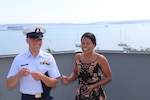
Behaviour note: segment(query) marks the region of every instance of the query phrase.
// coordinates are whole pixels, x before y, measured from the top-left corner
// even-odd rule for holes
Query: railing
[[[104,88],[106,92],[108,100],[150,100],[149,92],[150,88],[149,89],[150,80],[149,75],[150,77],[150,56],[148,52],[146,53],[134,52],[125,53],[121,51],[122,52],[116,52],[100,51],[97,53],[100,53],[106,56],[110,64],[112,70],[113,76],[113,81],[108,84],[104,86]],[[13,60],[16,55],[4,55],[0,56],[0,69],[1,67],[0,74],[0,100],[20,100],[19,84],[16,88],[9,90],[6,87],[6,77],[11,64]],[[58,65],[61,74],[70,75],[73,69],[73,63],[75,52],[60,52],[58,53],[53,53],[54,56]],[[74,100],[74,97],[76,89],[77,81],[67,85],[63,85],[59,80],[58,86],[56,88],[52,89],[52,94],[55,98],[55,100]]]

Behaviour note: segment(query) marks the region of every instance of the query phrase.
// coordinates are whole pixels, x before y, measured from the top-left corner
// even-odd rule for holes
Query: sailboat
[[[125,43],[126,41],[126,30],[125,33],[125,41],[124,39],[125,42],[122,41],[122,33],[120,29],[120,43],[117,45],[122,47],[126,47],[129,46]]]

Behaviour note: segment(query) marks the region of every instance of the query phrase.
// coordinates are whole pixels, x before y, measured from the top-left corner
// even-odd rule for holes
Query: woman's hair
[[[92,43],[96,45],[96,38],[94,34],[90,32],[87,32],[83,34],[81,38],[81,42],[84,37],[89,38],[92,42]]]

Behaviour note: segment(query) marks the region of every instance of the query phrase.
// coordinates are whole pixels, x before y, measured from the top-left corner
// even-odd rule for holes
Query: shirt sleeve
[[[17,66],[18,66],[17,60],[16,57],[13,61],[7,76],[7,78],[11,77],[17,74],[19,70]]]
[[[51,56],[50,61],[50,70],[48,72],[49,76],[53,78],[57,78],[60,77],[60,73],[57,65],[55,60],[53,56]]]

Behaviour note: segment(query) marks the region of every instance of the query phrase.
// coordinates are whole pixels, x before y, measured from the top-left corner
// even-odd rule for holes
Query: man
[[[60,73],[55,60],[53,56],[51,54],[44,52],[40,49],[42,45],[43,36],[45,36],[42,34],[46,33],[46,29],[42,27],[38,26],[33,26],[26,28],[25,28],[22,33],[26,35],[26,41],[29,46],[29,49],[25,52],[16,56],[12,64],[8,74],[7,77],[7,88],[12,88],[16,86],[19,81],[20,85],[20,91],[22,95],[21,98],[21,100],[51,100],[49,96],[49,93],[44,93],[45,90],[51,90],[49,89],[45,89],[45,87],[56,87],[57,85],[58,79],[56,78],[60,77]],[[46,72],[49,75],[45,75]],[[48,98],[50,99],[45,99]]]

